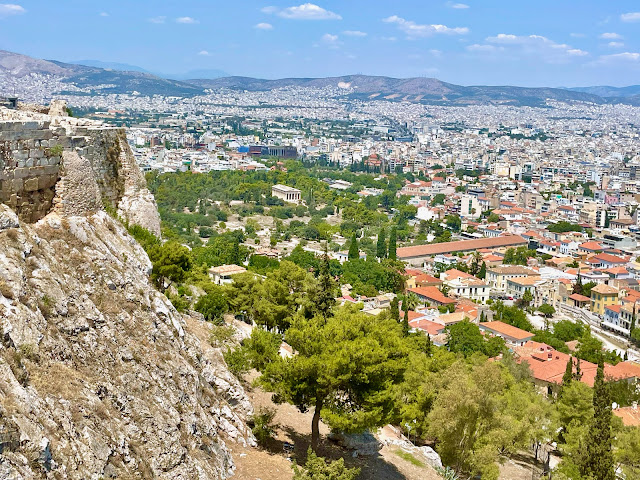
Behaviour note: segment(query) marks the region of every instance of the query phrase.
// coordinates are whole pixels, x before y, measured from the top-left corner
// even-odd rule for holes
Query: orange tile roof
[[[528,243],[523,238],[517,235],[506,235],[500,237],[475,239],[450,242],[435,244],[405,247],[397,249],[397,254],[398,258],[403,259],[415,257],[429,256],[453,252],[477,250],[481,248],[492,248],[525,245]]]
[[[433,301],[443,304],[452,304],[456,303],[454,300],[442,294],[438,288],[434,286],[427,286],[425,287],[419,287],[408,289],[412,292],[418,295]]]
[[[631,407],[622,407],[615,409],[612,413],[621,419],[624,426],[640,427],[640,409]]]
[[[534,334],[505,323],[500,321],[492,321],[490,322],[481,322],[480,326],[486,329],[509,337],[518,340],[522,340],[533,337]]]
[[[430,336],[434,336],[440,334],[444,330],[445,326],[441,324],[423,318],[421,319],[417,319],[409,322],[410,327],[422,330],[427,332]]]
[[[575,293],[571,295],[570,294],[569,298],[580,302],[590,302],[590,297],[587,297],[583,295],[576,293]]]

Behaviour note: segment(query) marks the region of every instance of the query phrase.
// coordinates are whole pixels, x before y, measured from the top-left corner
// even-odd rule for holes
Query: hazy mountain
[[[177,73],[173,74],[169,73],[153,72],[157,76],[168,79],[181,80],[186,80],[195,78],[212,79],[216,79],[222,77],[227,77],[230,75],[222,70],[216,69],[198,69],[196,70],[192,70],[185,73]]]
[[[152,73],[140,67],[133,65],[123,63],[111,62],[105,62],[98,60],[79,60],[67,62],[74,65],[80,65],[105,69],[124,71],[140,72],[145,73]]]
[[[93,89],[102,93],[125,93],[138,92],[144,95],[151,95],[155,94],[175,96],[187,96],[200,94],[203,89],[194,85],[162,78],[146,72],[113,70],[98,67],[65,63],[52,60],[42,60],[11,52],[0,50],[0,77],[21,79],[31,74],[52,75],[60,78],[63,83],[73,84],[79,87]]]
[[[634,85],[630,86],[622,87],[604,86],[578,87],[566,88],[568,90],[587,93],[605,97],[631,97],[636,95],[640,95],[640,85]]]
[[[544,104],[547,99],[563,101],[577,101],[599,103],[605,103],[606,100],[599,96],[587,93],[555,88],[534,88],[507,86],[460,86],[435,79],[422,77],[405,79],[378,76],[356,75],[322,78],[290,78],[269,80],[235,76],[215,79],[205,79],[187,80],[187,82],[207,89],[226,88],[254,91],[263,91],[290,86],[316,87],[340,86],[354,90],[350,97],[365,99],[384,99],[398,101],[402,100],[432,104],[453,105],[486,104],[535,105]]]
[[[191,96],[201,94],[204,89],[226,88],[239,90],[262,91],[291,86],[316,88],[329,87],[342,88],[346,97],[364,100],[406,101],[437,105],[471,105],[476,104],[544,106],[548,100],[572,102],[640,104],[640,86],[621,87],[535,88],[508,86],[461,86],[425,77],[402,79],[380,76],[354,75],[323,78],[288,78],[272,80],[235,76],[224,76],[225,72],[218,70],[197,70],[178,77],[191,76],[200,78],[188,80],[164,78],[131,65],[84,60],[82,64],[35,59],[27,56],[0,50],[0,87],[3,79],[19,79],[31,74],[42,74],[57,77],[61,82],[75,85],[95,93],[125,93],[138,92],[143,95]]]

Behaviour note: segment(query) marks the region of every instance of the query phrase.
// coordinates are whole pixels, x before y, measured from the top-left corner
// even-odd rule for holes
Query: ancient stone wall
[[[55,192],[55,185],[59,177],[62,149],[61,143],[66,134],[64,128],[52,127],[49,121],[28,121],[15,120],[11,121],[0,121],[0,202],[8,204],[24,221],[34,222],[46,215],[51,208]]]
[[[9,205],[24,222],[35,223],[53,210],[62,215],[87,215],[90,209],[112,208],[128,221],[139,224],[159,235],[160,224],[154,200],[128,146],[124,129],[110,126],[97,122],[64,116],[47,115],[32,111],[17,111],[0,108],[0,202]],[[101,205],[96,206],[94,184],[99,191]],[[87,181],[93,185],[87,191]]]

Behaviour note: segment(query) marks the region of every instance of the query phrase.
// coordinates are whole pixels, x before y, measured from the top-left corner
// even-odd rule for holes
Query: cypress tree
[[[580,358],[577,358],[576,371],[574,378],[576,381],[580,381],[582,377],[583,373],[582,375],[580,364]]]
[[[589,430],[586,454],[580,467],[580,474],[587,478],[591,478],[599,480],[615,480],[615,470],[612,449],[612,439],[611,424],[612,420],[611,401],[608,387],[604,381],[604,359],[600,355],[594,386],[593,399],[594,417]]]
[[[376,252],[376,256],[381,259],[385,258],[387,254],[386,236],[384,227],[382,228],[378,235]]]
[[[315,306],[317,310],[325,319],[332,316],[331,310],[335,304],[335,295],[336,285],[330,271],[329,259],[327,246],[325,243],[325,251],[320,264],[318,280],[318,288],[315,300]]]
[[[392,318],[396,321],[400,321],[399,305],[399,301],[397,297],[392,300],[390,304],[390,308],[391,318]]]
[[[409,310],[406,306],[405,308],[404,317],[402,325],[403,329],[403,334],[404,336],[408,336],[410,330],[409,321]]]
[[[483,261],[478,274],[478,278],[483,279],[487,278],[486,277],[486,273],[487,269],[486,267],[486,263]]]
[[[565,387],[569,385],[574,378],[573,375],[573,358],[571,355],[567,363],[565,372],[562,379],[562,386]]]
[[[391,230],[388,247],[388,258],[392,260],[396,260],[397,258],[397,231],[395,225]]]
[[[359,259],[359,250],[357,241],[357,237],[355,232],[353,232],[353,233],[350,245],[348,252],[348,260],[350,261]]]
[[[431,356],[432,346],[432,344],[429,333],[426,333],[426,344],[425,353],[429,356]]]

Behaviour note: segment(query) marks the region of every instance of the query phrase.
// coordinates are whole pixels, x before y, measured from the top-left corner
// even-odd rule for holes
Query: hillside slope
[[[118,141],[118,130],[90,124],[70,126],[63,117],[15,111],[21,120],[8,120],[0,119],[0,143],[10,146],[0,152],[1,173],[5,176],[24,167],[16,167],[24,137],[52,136],[65,147],[60,157],[43,158],[59,162],[59,172],[25,180],[36,189],[22,196],[35,207],[28,210],[22,201],[21,219],[12,206],[0,204],[0,478],[17,479],[47,478],[66,479],[224,479],[235,469],[225,442],[255,443],[244,421],[252,409],[239,383],[228,371],[220,353],[203,344],[187,329],[185,319],[148,280],[151,264],[147,255],[121,224],[102,209],[103,202],[115,201],[122,215],[149,203],[148,192],[135,183],[136,174],[124,170],[133,168]],[[42,201],[52,181],[55,186],[55,199],[46,210],[35,204]],[[131,221],[145,220],[130,216]]]

